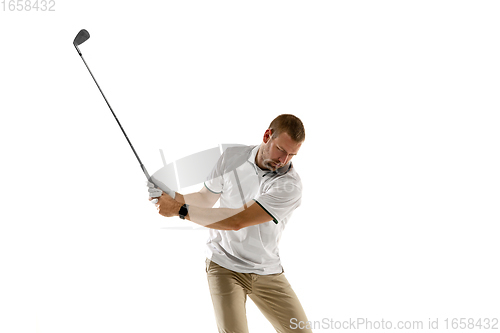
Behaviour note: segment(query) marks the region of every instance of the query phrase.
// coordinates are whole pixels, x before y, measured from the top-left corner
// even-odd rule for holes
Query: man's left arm
[[[207,208],[190,205],[186,219],[205,227],[220,230],[239,230],[246,227],[272,221],[273,217],[257,204],[253,200],[244,206],[236,209],[226,208]],[[170,196],[163,194],[156,205],[159,209],[160,215],[167,217],[177,216],[182,204],[173,199]]]

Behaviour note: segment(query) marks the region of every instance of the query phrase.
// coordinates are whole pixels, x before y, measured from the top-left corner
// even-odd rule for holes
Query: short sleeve
[[[223,177],[223,173],[224,167],[223,169],[224,159],[224,154],[222,154],[215,165],[210,173],[207,177],[204,183],[205,187],[210,191],[214,193],[219,194],[223,192],[223,184],[224,182]]]
[[[269,189],[269,190],[254,199],[266,212],[272,216],[275,223],[281,222],[285,219],[290,216],[293,211],[301,205],[302,191],[302,186],[300,181],[294,181],[289,178],[285,177],[276,181]]]

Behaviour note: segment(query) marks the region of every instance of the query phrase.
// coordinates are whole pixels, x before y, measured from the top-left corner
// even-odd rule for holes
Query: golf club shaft
[[[77,47],[78,52],[89,72],[97,86],[108,106],[115,119],[124,135],[139,163],[141,168],[145,175],[149,182],[150,180],[151,182],[151,178],[135,150],[132,144],[122,126],[115,114],[112,108],[102,90],[99,85],[82,55],[78,48]]]

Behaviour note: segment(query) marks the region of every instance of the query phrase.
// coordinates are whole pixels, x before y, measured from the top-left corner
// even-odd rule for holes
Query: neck
[[[265,168],[261,161],[262,159],[262,151],[263,147],[262,145],[260,146],[255,158],[255,162],[258,167],[263,170],[267,170],[267,168]]]

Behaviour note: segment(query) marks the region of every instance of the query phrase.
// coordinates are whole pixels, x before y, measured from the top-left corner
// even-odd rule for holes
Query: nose
[[[289,155],[285,153],[283,153],[279,158],[280,163],[284,165],[287,162]]]

